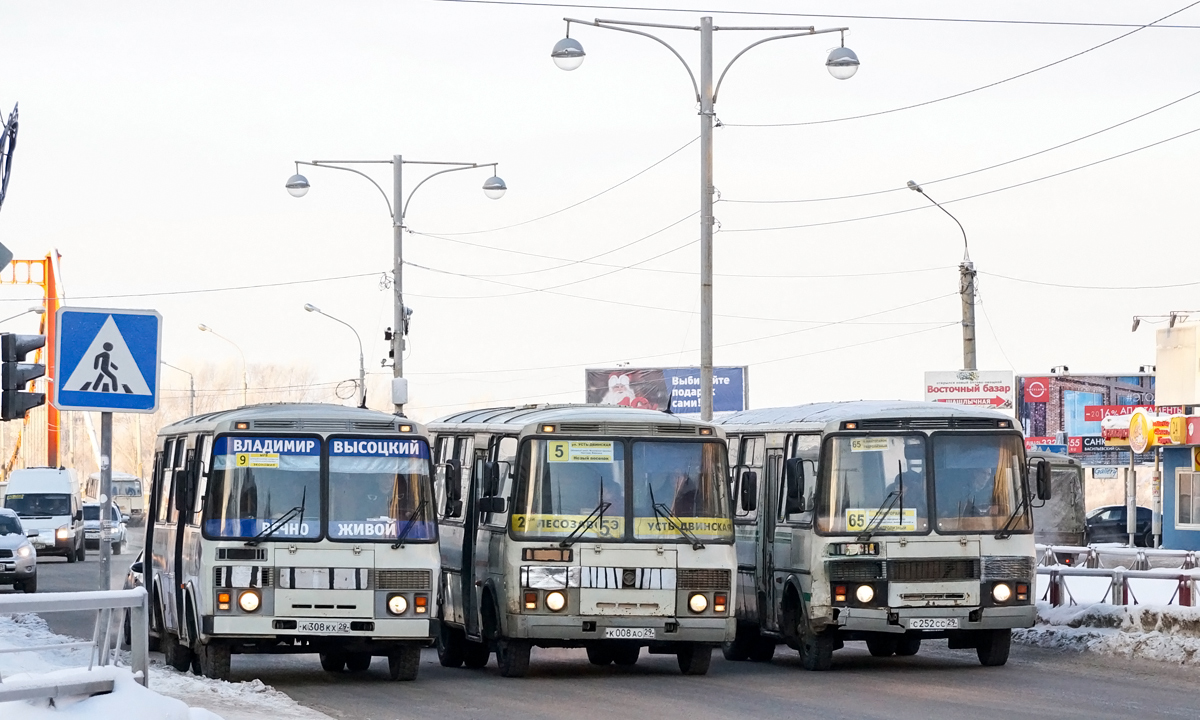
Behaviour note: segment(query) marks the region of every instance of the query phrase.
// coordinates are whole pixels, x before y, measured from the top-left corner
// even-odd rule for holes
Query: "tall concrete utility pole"
[[[962,304],[963,370],[977,370],[975,326],[975,294],[976,271],[970,258],[966,231],[957,218],[926,193],[922,187],[910,179],[906,185],[912,190],[918,192],[955,221],[962,233],[964,244],[964,257],[959,267],[960,275],[960,285],[959,290]]]

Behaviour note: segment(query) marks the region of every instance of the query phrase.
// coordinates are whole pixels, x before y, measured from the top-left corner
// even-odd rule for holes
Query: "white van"
[[[69,468],[42,468],[15,469],[10,473],[7,493],[3,504],[17,513],[26,532],[36,529],[38,536],[31,538],[39,557],[54,555],[66,556],[68,562],[84,561],[86,555],[84,525],[79,482],[74,471]]]

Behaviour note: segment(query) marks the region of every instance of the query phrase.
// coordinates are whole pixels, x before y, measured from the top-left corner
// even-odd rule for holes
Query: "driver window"
[[[434,452],[435,471],[433,480],[436,513],[440,519],[447,519],[446,512],[446,498],[445,471],[444,463],[452,456],[454,438],[450,436],[439,436],[436,441]]]
[[[813,508],[815,504],[815,490],[817,485],[820,435],[796,435],[789,439],[787,457],[804,459],[805,488],[804,486],[805,512],[784,514],[786,495],[786,478],[781,478],[778,513],[778,517],[781,522],[804,524],[811,524],[813,519]]]
[[[766,480],[765,471],[765,438],[761,436],[741,438],[735,449],[731,443],[731,460],[738,466],[732,483],[733,497],[736,504],[735,519],[749,521],[756,520],[758,515],[757,509],[748,511],[743,505],[741,489],[743,472],[750,471],[756,473],[760,487]]]

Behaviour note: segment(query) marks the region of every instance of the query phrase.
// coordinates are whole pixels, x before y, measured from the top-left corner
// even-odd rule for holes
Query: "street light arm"
[[[458,167],[454,167],[432,173],[420,181],[409,193],[407,199],[405,199],[400,215],[401,226],[404,219],[407,215],[407,209],[413,196],[420,187],[426,182],[436,176],[443,174],[457,171],[474,169],[485,167],[492,167],[494,173],[497,163],[471,164]]]
[[[713,102],[716,102],[722,82],[725,76],[734,63],[746,53],[753,48],[770,41],[821,34],[847,31],[848,27],[817,30],[811,27],[806,31],[786,34],[769,37],[755,42],[749,45],[732,58],[721,73],[717,81],[713,95]]]
[[[945,209],[942,205],[926,194],[923,190],[919,190],[920,194],[927,198],[931,203],[937,207],[954,220],[959,227],[962,233],[964,242],[964,260],[969,261],[969,249],[967,239],[967,235],[964,228],[955,216]]]
[[[342,170],[351,172],[360,175],[366,179],[380,191],[384,198],[388,208],[389,216],[395,217],[391,202],[388,198],[387,194],[371,177],[360,171],[350,168],[337,165],[317,162],[295,161],[299,164],[303,164],[311,166]]]
[[[194,381],[194,375],[191,373],[183,369],[160,360],[160,364],[165,366],[171,368],[189,375]]]
[[[360,350],[360,359],[363,355],[363,348],[360,335],[354,327],[348,323],[324,312],[318,309],[316,312],[349,328],[355,334]]]
[[[582,25],[589,25],[599,28],[635,34],[651,39],[667,48],[681,62],[688,74],[695,94],[696,102],[699,103],[701,98],[698,83],[692,70],[680,53],[667,42],[649,33],[641,31],[602,23],[613,22],[611,21],[594,20],[590,22],[576,19],[564,18],[568,23],[572,22]],[[684,30],[693,28],[680,28]]]

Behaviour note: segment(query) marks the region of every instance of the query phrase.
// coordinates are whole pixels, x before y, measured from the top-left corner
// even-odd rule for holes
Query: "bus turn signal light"
[[[428,598],[424,595],[416,595],[414,598],[414,608],[416,614],[423,614],[427,613],[428,605]]]
[[[723,613],[726,611],[727,597],[724,593],[718,593],[714,594],[713,609],[714,613]]]
[[[834,598],[835,602],[846,602],[847,598],[847,589],[845,585],[837,585],[834,589]]]
[[[537,610],[537,592],[526,592],[524,595],[524,605],[526,610]]]

